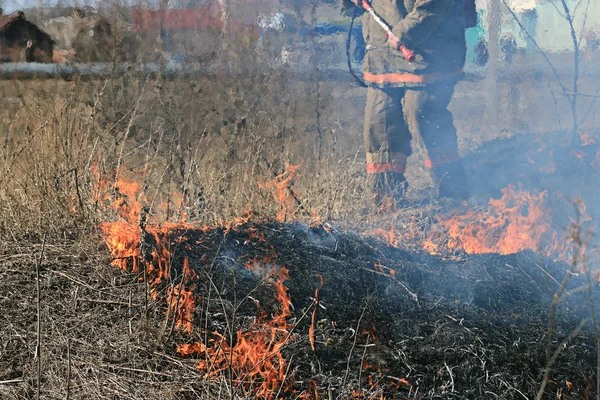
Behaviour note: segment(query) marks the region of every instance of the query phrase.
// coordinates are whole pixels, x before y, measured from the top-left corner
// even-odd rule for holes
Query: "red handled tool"
[[[364,9],[369,12],[374,19],[385,31],[388,38],[394,39],[398,39],[392,31],[390,26],[379,16],[371,6],[368,0],[362,0],[361,4]],[[415,59],[415,54],[410,50],[400,43],[399,49],[402,54],[408,62],[413,62]]]

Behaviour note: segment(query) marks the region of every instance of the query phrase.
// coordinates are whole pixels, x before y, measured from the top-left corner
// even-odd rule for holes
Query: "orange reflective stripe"
[[[368,82],[377,84],[400,83],[430,83],[442,79],[462,74],[462,70],[458,70],[450,73],[436,74],[426,74],[420,75],[409,73],[395,73],[373,74],[369,72],[364,72],[363,75],[364,80]]]
[[[437,166],[452,163],[458,161],[459,157],[458,153],[451,152],[453,153],[449,153],[441,154],[434,158],[426,159],[424,163],[427,168],[434,168]]]
[[[395,173],[404,174],[407,165],[399,163],[386,162],[384,163],[367,163],[366,167],[367,173],[371,174],[378,173],[394,172]]]
[[[399,152],[374,152],[376,153],[366,152],[366,163],[381,163],[388,162],[406,165],[407,161],[407,155],[403,153]]]

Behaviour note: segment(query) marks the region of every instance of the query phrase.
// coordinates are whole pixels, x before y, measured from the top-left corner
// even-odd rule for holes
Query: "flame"
[[[245,224],[251,219],[253,215],[252,211],[248,210],[244,211],[244,212],[241,217],[237,217],[227,221],[223,224],[225,227],[225,233],[229,233],[232,230],[234,230],[239,227]]]
[[[168,314],[177,329],[188,334],[194,332],[194,316],[200,297],[195,293],[199,278],[186,257],[180,271],[174,271],[171,243],[186,241],[184,236],[176,236],[177,232],[192,228],[206,232],[210,227],[197,227],[187,224],[182,209],[183,197],[178,198],[179,212],[178,222],[157,222],[160,216],[169,215],[169,202],[162,206],[167,209],[166,215],[159,207],[148,217],[143,205],[147,203],[140,184],[134,180],[123,179],[124,171],[105,179],[98,176],[94,197],[98,203],[107,205],[114,212],[115,220],[102,222],[100,226],[115,267],[136,273],[144,270],[152,299],[159,300],[163,292]],[[208,332],[200,330],[206,340],[178,345],[176,351],[183,356],[194,356],[197,360],[196,367],[209,379],[219,380],[228,373],[235,390],[250,393],[258,398],[272,399],[277,393],[290,391],[293,383],[290,365],[283,353],[285,346],[296,339],[293,325],[290,321],[292,304],[285,282],[290,279],[289,272],[285,267],[277,265],[275,252],[272,248],[267,253],[247,260],[244,265],[252,273],[266,277],[273,289],[277,305],[272,313],[268,313],[256,300],[257,314],[253,322],[230,332]],[[547,192],[531,194],[509,185],[504,191],[501,199],[491,199],[486,209],[455,212],[437,217],[434,231],[424,235],[416,223],[404,231],[377,229],[371,233],[381,236],[391,245],[397,247],[406,241],[418,241],[423,249],[431,253],[446,254],[459,249],[468,253],[477,254],[490,252],[508,254],[527,249],[539,251],[548,240],[555,246],[558,242],[556,233],[551,228],[551,218],[546,204]],[[283,222],[291,213],[290,185],[300,165],[288,165],[285,172],[259,187],[271,190],[280,209],[276,219]],[[315,330],[319,300],[319,287],[315,291],[309,336],[310,347],[315,351]],[[225,233],[247,223],[253,215],[250,211],[240,218],[221,223]],[[379,263],[374,263],[374,271],[392,278],[396,275],[395,271]],[[319,398],[319,390],[315,381],[299,398]],[[266,241],[264,236],[249,228],[249,237],[245,245]],[[374,380],[372,374],[366,377],[370,390],[375,390],[383,375],[378,371],[380,377]],[[395,381],[394,385],[412,387],[406,378],[387,377]],[[375,327],[362,333],[370,340],[375,340]],[[367,392],[363,390],[355,392],[356,398],[366,398]],[[364,369],[372,369],[365,359]],[[145,247],[142,240],[152,244]],[[119,176],[118,182],[111,184]]]
[[[538,195],[534,195],[516,189],[511,185],[504,189],[502,199],[490,199],[487,210],[482,212],[470,211],[461,215],[445,216],[438,217],[437,224],[444,228],[448,236],[447,247],[451,249],[462,248],[466,253],[473,254],[491,253],[510,254],[529,249],[539,251],[542,239],[545,235],[552,232],[549,211],[545,203],[547,192],[543,192]]]
[[[298,168],[303,164],[295,165],[295,166],[288,163],[287,162],[285,171],[277,176],[273,179],[265,182],[261,180],[257,180],[259,188],[262,190],[271,190],[274,198],[280,208],[276,218],[280,222],[285,221],[288,215],[298,205],[293,202],[292,194],[290,193],[291,189],[291,184],[297,173]]]
[[[175,316],[175,327],[188,333],[193,333],[193,316],[196,306],[195,302],[197,297],[193,294],[195,287],[192,286],[187,290],[183,284],[176,284],[173,288],[169,287],[167,290],[166,301],[170,308],[170,314]]]
[[[367,234],[374,236],[381,236],[389,246],[396,247],[396,248],[400,247],[400,242],[403,237],[400,233],[396,231],[395,227],[392,226],[387,230],[381,228],[377,228]]]
[[[309,328],[309,340],[311,347],[312,351],[316,351],[315,342],[315,333],[316,317],[316,313],[318,308],[319,300],[319,288],[315,289],[314,302],[315,306],[312,313],[311,318],[311,324]]]
[[[126,270],[129,262],[133,262],[133,272],[138,273],[138,264],[141,254],[139,247],[139,241],[142,231],[137,222],[141,213],[141,205],[136,199],[136,194],[139,190],[139,183],[123,181],[113,187],[115,199],[113,197],[111,207],[116,213],[119,219],[114,222],[101,222],[100,228],[111,253],[112,260],[113,265],[121,269]],[[106,189],[106,200],[110,198]]]
[[[271,271],[277,278],[274,283],[275,297],[278,301],[280,306],[278,311],[271,320],[266,320],[264,312],[259,309],[259,318],[246,330],[239,329],[236,334],[235,344],[232,346],[225,337],[213,332],[219,340],[211,339],[209,345],[200,342],[178,345],[177,352],[182,355],[196,355],[202,358],[197,364],[197,368],[205,372],[209,378],[217,378],[220,373],[231,368],[235,371],[234,387],[241,386],[252,391],[259,398],[272,398],[281,388],[285,388],[290,384],[287,373],[287,363],[282,354],[283,347],[295,338],[291,332],[292,326],[286,321],[290,314],[291,301],[287,293],[288,289],[283,283],[289,279],[289,272],[285,267],[275,268]]]
[[[320,399],[318,386],[316,381],[312,379],[309,380],[309,385],[308,389],[301,394],[298,398],[298,399],[303,400],[318,400]]]
[[[112,265],[120,269],[127,270],[128,266],[128,262],[133,262],[132,272],[138,273],[138,265],[141,254],[139,246],[139,238],[142,230],[137,226],[133,226],[123,220],[111,223],[103,222],[100,227],[105,241],[110,251],[112,260]]]
[[[588,130],[589,131],[578,131],[578,134],[580,138],[581,142],[581,146],[584,147],[596,143],[596,139],[593,133]]]
[[[146,201],[141,185],[137,180],[126,177],[139,175],[145,171],[130,171],[123,168],[103,178],[96,164],[92,170],[96,179],[96,187],[92,196],[100,206],[112,211],[116,217],[116,221],[104,221],[100,225],[103,238],[110,252],[112,266],[138,274],[141,266],[149,285],[149,296],[157,301],[162,287],[170,281],[169,271],[173,255],[168,246],[172,230],[183,229],[189,227],[183,222],[166,222],[158,224],[147,221],[148,217],[143,210],[143,205]],[[165,300],[167,305],[166,313],[174,322],[176,328],[191,333],[193,329],[193,315],[196,308],[197,297],[194,293],[197,276],[189,264],[189,260],[185,258],[181,272],[182,277],[180,282],[171,284],[166,290]],[[154,242],[152,246],[148,245],[146,249],[149,254],[142,254],[143,240]],[[163,208],[157,207],[156,214],[165,216]],[[184,241],[181,236],[174,241]],[[145,279],[141,275],[140,280]]]
[[[446,258],[455,259],[457,251],[472,254],[496,253],[505,255],[530,250],[565,260],[568,246],[566,242],[560,240],[559,235],[553,228],[551,213],[547,203],[548,192],[530,193],[510,185],[504,189],[501,199],[490,199],[486,208],[479,210],[456,211],[435,217],[435,223],[425,236],[416,221],[408,229],[401,233],[392,226],[387,230],[379,228],[366,234],[382,237],[390,246],[397,247],[402,243],[419,243],[421,248],[432,255],[442,255]]]
[[[316,331],[316,324],[317,310],[319,307],[319,290],[324,284],[324,280],[321,274],[316,273],[316,276],[319,281],[319,286],[315,290],[313,302],[314,307],[312,312],[311,319],[311,324],[309,328],[309,340],[312,351],[316,351],[315,341]]]
[[[195,293],[198,276],[185,257],[178,277],[172,264],[173,256],[172,243],[186,243],[187,238],[177,233],[189,229],[206,230],[210,227],[195,227],[184,222],[186,216],[182,213],[184,197],[175,197],[176,201],[168,202],[158,206],[150,215],[143,205],[146,201],[140,184],[134,179],[125,179],[136,172],[121,170],[106,178],[97,173],[97,186],[93,196],[97,202],[113,212],[116,220],[102,222],[100,227],[112,258],[112,263],[115,267],[137,273],[142,269],[148,281],[150,297],[159,302],[164,292],[164,300],[167,305],[165,313],[171,319],[178,330],[188,333],[194,332],[194,315],[199,297]],[[272,283],[278,305],[276,312],[271,317],[257,304],[258,310],[255,322],[248,327],[236,331],[233,340],[223,333],[212,332],[205,343],[199,342],[177,346],[177,352],[181,355],[195,355],[199,357],[197,368],[205,372],[208,378],[220,379],[226,371],[232,371],[235,386],[251,390],[260,398],[271,398],[283,389],[287,390],[292,382],[287,373],[288,365],[282,353],[283,346],[296,339],[287,320],[291,315],[291,302],[285,282],[289,279],[289,272],[285,267],[275,265],[275,254],[272,248],[267,255],[255,257],[244,264],[248,270],[265,277]],[[287,170],[273,181],[275,198],[282,207],[283,218],[287,213],[285,193],[298,166],[288,166]],[[248,222],[252,215],[250,211],[241,217],[222,223],[225,234]],[[264,242],[264,235],[251,231],[249,241]],[[178,222],[169,222],[168,217],[176,207],[180,212]]]

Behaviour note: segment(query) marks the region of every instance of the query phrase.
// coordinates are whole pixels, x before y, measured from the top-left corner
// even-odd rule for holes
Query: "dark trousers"
[[[364,127],[367,173],[374,174],[392,172],[404,175],[407,157],[411,154],[411,143],[413,139],[422,149],[425,155],[425,166],[431,171],[433,180],[441,180],[443,175],[447,174],[448,169],[460,169],[459,173],[453,174],[464,181],[464,172],[460,163],[458,152],[457,135],[451,112],[448,109],[454,90],[456,80],[444,80],[417,89],[399,88],[390,88],[384,89],[368,88]]]

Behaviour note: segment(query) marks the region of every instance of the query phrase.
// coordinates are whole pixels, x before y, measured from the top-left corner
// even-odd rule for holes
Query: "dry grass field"
[[[297,76],[287,68],[250,75],[221,75],[191,79],[145,79],[128,75],[92,80],[0,80],[0,327],[0,399],[48,398],[130,399],[279,397],[313,399],[326,397],[438,399],[534,397],[533,390],[543,378],[547,335],[546,312],[568,266],[582,267],[576,242],[565,263],[555,266],[537,244],[518,246],[544,254],[473,256],[449,244],[443,222],[452,216],[475,212],[467,226],[485,227],[489,198],[499,199],[507,185],[517,185],[524,199],[508,198],[500,229],[509,230],[511,217],[531,217],[537,206],[552,219],[535,216],[531,225],[517,224],[517,230],[535,238],[554,231],[563,236],[577,216],[571,201],[582,196],[589,207],[581,213],[585,224],[594,220],[598,190],[591,180],[597,178],[599,137],[594,112],[580,134],[587,144],[574,152],[565,142],[568,113],[563,100],[553,100],[534,78],[506,79],[499,83],[499,120],[494,127],[486,123],[486,82],[472,77],[459,84],[453,104],[462,153],[476,189],[472,204],[445,204],[430,196],[433,186],[422,167],[418,148],[409,161],[412,206],[385,214],[373,206],[366,191],[362,139],[362,115],[366,93],[344,77]],[[182,357],[179,345],[195,340],[210,342],[209,334],[227,335],[233,349],[236,324],[251,333],[255,309],[247,310],[252,298],[286,320],[269,328],[300,336],[285,356],[300,359],[286,364],[285,378],[269,392],[261,392],[268,379],[238,375],[232,360],[205,357],[217,365],[201,369],[196,358]],[[595,321],[573,322],[568,311],[578,318],[585,301],[561,313],[551,344],[572,343],[560,361],[546,398],[594,398]],[[288,284],[294,310],[272,304],[271,286],[284,282],[282,267],[261,276],[253,290],[227,261],[247,265],[245,259],[259,256],[275,258],[260,265],[286,265],[292,277]],[[193,334],[180,327],[182,310],[170,305],[185,298],[184,254],[199,275],[197,304],[187,311],[187,322],[195,322]],[[137,211],[122,239],[133,253],[118,253],[102,228],[122,220],[124,211]],[[166,248],[169,271],[155,287],[151,281],[158,264],[144,259],[143,246],[147,234],[155,251]],[[381,326],[381,340],[356,334],[365,313]],[[445,239],[449,249],[440,256],[424,253],[423,238]],[[318,306],[315,273],[325,276],[322,307]],[[356,309],[335,308],[354,295]],[[315,309],[325,313],[330,300],[333,309],[319,322]],[[329,282],[340,282],[339,291],[326,292]],[[317,328],[317,352],[309,352]],[[448,270],[448,280],[441,279],[437,268]],[[363,296],[377,304],[362,307]],[[303,377],[288,387],[289,376]],[[148,229],[138,219],[148,214]],[[428,343],[409,342],[427,336]],[[576,281],[585,286],[583,272]],[[136,270],[133,262],[147,263]],[[454,350],[447,359],[444,348]]]

